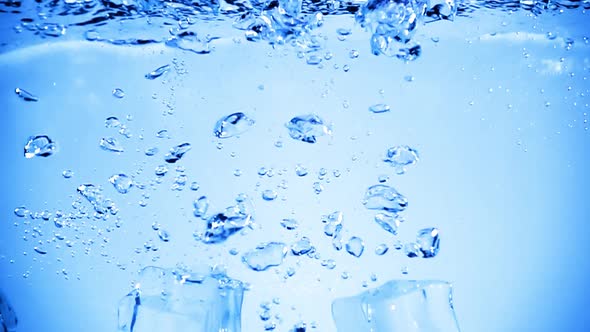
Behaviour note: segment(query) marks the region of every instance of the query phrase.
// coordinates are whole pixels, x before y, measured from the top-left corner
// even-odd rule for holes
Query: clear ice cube
[[[8,332],[15,332],[17,327],[18,320],[15,312],[4,293],[0,289],[0,323],[1,331]]]
[[[241,310],[243,298],[244,287],[241,282],[230,278],[223,274],[214,274],[208,273],[198,274],[182,270],[147,267],[142,270],[136,287],[119,302],[118,315],[118,331],[133,332],[189,331],[194,332],[241,332]]]
[[[332,314],[338,332],[460,332],[454,310],[452,298],[452,287],[450,283],[444,281],[422,280],[392,280],[377,288],[366,291],[355,296],[336,299],[332,304]]]

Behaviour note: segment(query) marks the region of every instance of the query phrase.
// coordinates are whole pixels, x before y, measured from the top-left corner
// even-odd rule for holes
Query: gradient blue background
[[[138,268],[150,266],[226,264],[229,275],[253,285],[244,298],[243,331],[263,331],[257,312],[259,303],[279,296],[281,303],[274,311],[284,318],[277,331],[288,331],[296,321],[317,322],[319,331],[334,331],[329,305],[334,298],[361,292],[363,280],[373,287],[393,278],[441,279],[453,282],[457,317],[463,331],[587,331],[590,321],[586,306],[588,262],[585,245],[590,222],[590,133],[588,129],[590,48],[583,38],[588,36],[588,13],[576,9],[560,15],[545,14],[535,17],[522,12],[510,14],[488,11],[466,18],[422,26],[417,37],[423,47],[423,56],[411,64],[369,54],[369,35],[354,25],[352,17],[329,17],[322,31],[328,37],[326,49],[335,55],[322,69],[308,65],[288,48],[273,50],[269,45],[231,41],[241,32],[203,23],[197,29],[222,31],[224,38],[214,42],[214,53],[202,56],[161,46],[133,47],[54,40],[0,54],[0,103],[4,116],[1,126],[0,284],[19,316],[19,331],[115,331],[117,301],[130,290]],[[241,191],[254,197],[258,227],[245,236],[237,235],[221,245],[204,245],[191,238],[198,220],[192,216],[192,200],[207,194],[216,210],[226,208]],[[73,228],[56,229],[51,221],[18,219],[12,211],[21,204],[33,211],[70,211],[78,184],[100,184],[120,208],[121,228],[115,228],[115,217],[105,221],[87,220]],[[279,268],[257,274],[227,252],[234,247],[243,252],[263,241],[290,241],[308,235],[324,259],[335,258],[338,267],[328,271],[315,259],[289,256]],[[188,141],[193,147],[178,164],[201,186],[198,192],[169,190],[176,172],[173,165],[162,183],[144,191],[150,194],[146,208],[138,206],[142,191],[134,187],[128,195],[118,194],[106,179],[121,171],[146,184],[155,179],[154,170],[170,147]],[[410,201],[397,238],[381,230],[361,203],[364,191],[382,175]],[[435,226],[441,228],[441,253],[432,260],[409,259],[392,249],[383,257],[373,254],[377,244],[412,241],[418,229]],[[345,239],[354,235],[363,238],[367,248],[361,259],[333,250],[329,239],[322,234],[321,214],[344,211]],[[313,145],[291,140],[284,125],[291,117],[312,112],[333,123],[334,135]],[[219,117],[242,110],[256,120],[255,128],[236,139],[224,140],[220,150],[211,132]],[[400,176],[380,160],[387,147],[402,144],[419,149],[421,161]],[[59,152],[48,158],[25,159],[21,154],[28,135],[47,134],[59,143]],[[175,58],[187,74],[172,72],[151,82],[142,76]],[[116,115],[134,134],[129,140],[104,127],[104,118]],[[318,196],[312,190],[319,168],[340,171]],[[116,136],[127,150],[119,155],[100,150],[98,143],[102,136]],[[289,184],[274,202],[262,201],[260,191],[275,188],[283,179]],[[27,104],[13,93],[16,86],[37,94],[41,101]],[[150,226],[156,221],[171,234],[171,241],[163,244]],[[302,223],[296,231],[283,230],[278,221],[292,216]],[[389,103],[392,112],[372,115],[367,108],[374,103]],[[344,43],[335,39],[335,28],[351,27],[354,33]],[[256,175],[261,166],[287,172],[270,178]],[[134,252],[151,238],[161,248],[156,252]],[[308,166],[311,174],[300,179],[293,171],[297,162]],[[53,235],[58,232],[76,243],[71,249]],[[115,86],[127,92],[122,100],[110,95]],[[32,250],[41,240],[48,253],[41,256]],[[156,145],[160,153],[147,158],[142,151]],[[155,138],[160,129],[168,129],[172,139]],[[288,267],[296,268],[296,275],[284,281],[283,276]],[[564,38],[574,38],[574,48],[566,51]],[[76,172],[70,180],[61,177],[65,168]],[[359,59],[348,58],[351,48],[360,51]],[[30,236],[36,226],[44,234],[36,239]],[[549,30],[559,36],[554,41],[544,37]],[[352,275],[347,281],[339,277],[344,270]],[[175,115],[162,116],[171,104]],[[378,276],[378,282],[369,282],[372,272]],[[404,81],[406,75],[414,75],[414,82]],[[407,265],[409,275],[400,272]]]

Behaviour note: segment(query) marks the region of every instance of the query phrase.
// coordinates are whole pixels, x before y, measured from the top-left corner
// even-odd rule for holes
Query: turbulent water
[[[358,1],[160,1],[38,0],[34,1],[0,1],[0,105],[4,113],[1,130],[0,271],[0,323],[5,331],[336,331],[375,332],[416,331],[582,331],[590,322],[584,310],[585,279],[590,266],[583,248],[590,218],[589,102],[590,36],[589,1],[462,1],[384,0]]]

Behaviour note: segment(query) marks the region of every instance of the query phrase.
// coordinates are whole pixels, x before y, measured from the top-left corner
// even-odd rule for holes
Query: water
[[[395,288],[407,290],[408,297],[394,295],[385,298],[407,313],[448,313],[447,283],[439,283],[443,300],[426,307],[421,289],[399,280],[441,279],[454,283],[453,305],[461,331],[579,331],[590,325],[584,309],[583,288],[590,265],[578,243],[584,243],[590,217],[588,115],[588,2],[579,1],[542,2],[298,1],[253,2],[161,1],[43,1],[0,3],[0,95],[4,112],[0,214],[0,288],[18,316],[18,331],[115,331],[119,325],[116,309],[122,296],[136,290],[146,297],[138,309],[137,327],[159,328],[154,319],[199,326],[200,318],[177,313],[218,299],[213,283],[229,275],[243,282],[243,306],[239,321],[243,331],[345,331],[367,321],[357,308],[331,311],[334,300]],[[150,265],[166,271],[197,271],[204,281],[180,285],[175,277],[150,289],[140,271]],[[49,137],[58,149],[41,140],[31,145],[26,159],[22,148],[36,135]],[[254,249],[270,242],[283,244],[266,253]],[[263,321],[261,302],[272,303]],[[381,324],[379,310],[373,309],[374,324]],[[129,301],[126,318],[136,303]]]

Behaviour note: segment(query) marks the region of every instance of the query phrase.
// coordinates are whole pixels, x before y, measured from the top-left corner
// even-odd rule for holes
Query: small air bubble
[[[272,190],[264,190],[262,193],[262,198],[267,201],[271,201],[276,199],[278,195],[276,191]]]
[[[308,65],[318,65],[322,62],[322,58],[317,55],[313,54],[307,57],[306,61]]]
[[[324,188],[322,184],[318,182],[314,182],[313,185],[313,189],[316,194],[320,194],[324,189]]]

